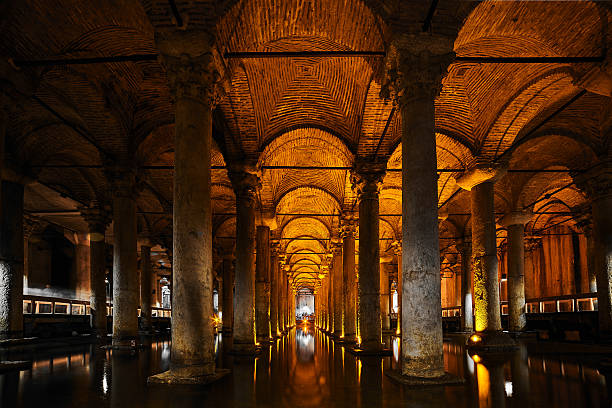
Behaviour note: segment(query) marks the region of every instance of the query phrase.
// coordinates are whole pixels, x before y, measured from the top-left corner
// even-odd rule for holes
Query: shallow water
[[[124,356],[90,345],[51,355],[31,355],[32,370],[0,375],[0,407],[253,407],[439,407],[610,407],[612,375],[598,372],[596,359],[577,353],[549,353],[546,345],[525,346],[496,364],[475,363],[460,344],[447,341],[444,346],[446,370],[467,379],[465,385],[414,389],[397,385],[384,375],[385,370],[398,367],[397,356],[399,349],[397,339],[386,339],[393,345],[394,357],[357,359],[320,332],[297,328],[262,352],[256,359],[230,357],[222,353],[222,338],[218,339],[218,364],[233,371],[219,382],[202,388],[186,387],[146,386],[146,377],[167,369],[170,355],[170,342],[160,341],[132,356]]]

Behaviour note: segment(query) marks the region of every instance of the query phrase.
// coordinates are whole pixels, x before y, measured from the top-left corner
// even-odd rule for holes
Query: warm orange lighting
[[[471,342],[476,343],[480,342],[482,340],[481,336],[475,334],[471,336],[470,339]]]
[[[357,344],[361,345],[359,344],[361,344],[361,337],[359,334],[357,337]]]
[[[476,363],[480,363],[481,362],[481,358],[480,356],[475,354],[475,355],[472,356],[472,360]]]

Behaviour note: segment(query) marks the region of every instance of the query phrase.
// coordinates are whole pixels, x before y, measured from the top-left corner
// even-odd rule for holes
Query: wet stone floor
[[[0,404],[1,408],[18,407],[253,407],[494,407],[611,407],[612,373],[606,373],[598,362],[606,355],[589,354],[587,347],[577,348],[533,342],[493,364],[469,356],[459,341],[448,340],[444,346],[446,371],[466,378],[465,384],[456,386],[409,388],[393,383],[383,372],[398,367],[398,338],[387,338],[395,356],[382,358],[370,357],[357,359],[322,333],[300,326],[264,350],[257,358],[238,358],[222,354],[223,341],[219,336],[217,344],[219,366],[231,369],[231,373],[218,382],[204,387],[147,386],[146,377],[168,369],[170,353],[170,342],[159,341],[130,357],[93,346],[74,347],[68,351],[45,354],[39,353],[27,356],[34,362],[30,370],[0,375]]]

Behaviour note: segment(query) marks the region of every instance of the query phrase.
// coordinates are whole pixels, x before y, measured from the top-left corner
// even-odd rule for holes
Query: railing
[[[584,294],[576,294],[526,299],[526,313],[530,314],[539,313],[579,312],[584,311],[597,311],[597,293],[586,293]],[[442,317],[454,317],[461,316],[461,306],[453,306],[451,307],[442,307]],[[501,301],[500,306],[502,315],[508,315],[508,301]]]
[[[89,301],[41,296],[23,295],[23,311],[24,315],[35,315],[82,316],[91,315],[90,305]],[[158,307],[152,307],[152,317],[163,318],[171,318],[171,309],[167,309]],[[107,302],[107,315],[112,316],[113,310],[112,303]],[[142,311],[138,307],[138,317]]]

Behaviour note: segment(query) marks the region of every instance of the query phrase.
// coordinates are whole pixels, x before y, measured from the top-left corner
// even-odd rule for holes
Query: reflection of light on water
[[[467,351],[466,352],[466,358],[468,370],[471,375],[475,374],[474,373],[474,362]]]
[[[477,376],[477,382],[479,401],[479,407],[491,407],[489,399],[490,395],[490,379],[489,372],[486,367],[482,364],[477,364],[476,368]]]
[[[104,394],[107,394],[108,390],[107,372],[105,368],[102,380],[102,390]]]
[[[359,360],[357,361],[358,365],[358,383],[360,386],[361,380],[361,376],[362,364],[361,360]]]
[[[398,337],[394,337],[392,341],[392,345],[394,362],[399,362],[399,339]]]
[[[162,346],[161,359],[164,360],[168,360],[170,357],[170,348],[168,344],[166,343],[165,342]]]
[[[513,383],[510,381],[505,381],[505,393],[507,397],[512,397],[513,393]]]

